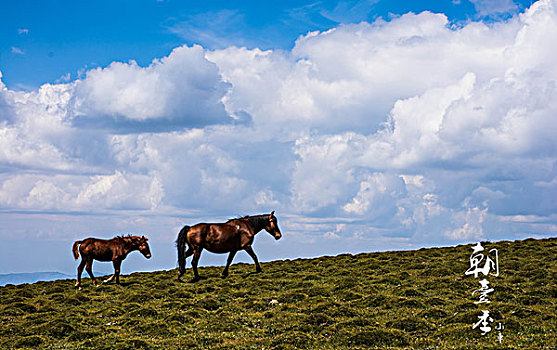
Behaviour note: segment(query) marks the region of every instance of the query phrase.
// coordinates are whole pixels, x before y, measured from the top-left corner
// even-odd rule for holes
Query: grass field
[[[82,292],[74,289],[75,279],[0,287],[0,348],[87,349],[272,349],[418,348],[423,349],[448,348],[471,349],[557,349],[557,238],[508,242],[482,243],[486,249],[498,248],[501,275],[487,277],[494,292],[489,295],[490,304],[475,304],[479,297],[472,292],[479,288],[479,278],[464,275],[470,264],[471,245],[410,251],[372,253],[269,262],[262,264],[263,274],[253,274],[254,265],[234,264],[227,279],[220,278],[222,267],[200,268],[202,280],[196,284],[176,282],[177,270],[137,273],[121,277],[122,286],[111,284],[93,288],[89,279],[84,279]],[[479,329],[472,329],[483,309],[487,309],[494,320],[492,326],[503,324],[501,345],[497,339],[498,329],[481,336]],[[187,277],[193,276],[188,268]]]

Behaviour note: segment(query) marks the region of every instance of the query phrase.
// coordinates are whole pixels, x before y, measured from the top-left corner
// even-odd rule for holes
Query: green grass
[[[234,264],[227,279],[220,278],[222,267],[201,268],[202,281],[194,284],[176,282],[177,270],[130,274],[121,278],[122,286],[111,284],[93,288],[89,279],[84,279],[82,292],[74,289],[75,280],[69,280],[0,287],[0,348],[87,349],[331,349],[385,348],[530,349],[557,349],[557,239],[533,240],[484,243],[485,248],[499,248],[501,276],[487,278],[495,291],[490,297],[491,304],[476,305],[472,292],[479,287],[478,280],[464,274],[469,266],[470,246],[350,255],[269,262],[262,264],[263,274],[253,274],[254,266],[250,264]],[[497,343],[495,329],[484,336],[471,328],[483,308],[489,309],[495,321],[504,323],[502,344]],[[278,299],[279,305],[268,303]],[[193,276],[188,268],[187,277]]]

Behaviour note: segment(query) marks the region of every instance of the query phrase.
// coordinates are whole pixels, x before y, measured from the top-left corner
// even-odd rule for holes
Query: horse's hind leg
[[[193,255],[194,251],[189,245],[188,248],[188,249],[185,254],[185,258],[184,259],[186,259],[192,255]],[[182,270],[180,269],[179,273],[178,280],[181,281],[180,279],[185,273],[185,260],[184,261],[184,270]]]
[[[228,270],[231,263],[234,257],[237,252],[236,250],[230,252],[228,257],[226,266],[222,274],[223,277],[227,277],[228,275]]]
[[[86,270],[91,278],[93,282],[93,283],[96,287],[98,284],[93,274],[92,267],[93,259],[88,259],[86,263]]]
[[[196,282],[200,280],[200,279],[197,268],[201,252],[203,248],[197,247],[196,247],[193,252],[192,266],[194,273],[194,278],[192,281],[192,282]]]
[[[258,259],[253,250],[250,244],[244,248],[247,253],[251,256],[255,263],[256,267],[256,272],[262,272],[262,270],[258,261]]]
[[[81,276],[84,268],[86,264],[86,261],[84,257],[82,257],[82,259],[77,269],[77,281],[75,287],[78,287],[78,289],[81,289]]]

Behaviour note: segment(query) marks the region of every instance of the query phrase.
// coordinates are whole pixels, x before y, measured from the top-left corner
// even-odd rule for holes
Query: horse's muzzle
[[[274,236],[275,240],[279,240],[282,236],[283,235],[279,234]]]
[[[151,254],[149,254],[151,253],[147,254],[144,256],[148,259],[152,258],[151,257]]]

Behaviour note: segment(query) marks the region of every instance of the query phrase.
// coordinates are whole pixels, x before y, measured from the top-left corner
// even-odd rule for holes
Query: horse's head
[[[265,230],[271,234],[276,240],[280,239],[282,235],[279,228],[277,219],[274,215],[274,211],[272,211],[269,216],[268,218],[268,222],[265,227]]]
[[[138,245],[137,247],[140,252],[148,259],[151,258],[151,254],[150,249],[148,242],[148,238],[144,237],[146,236],[141,236],[140,238],[139,236],[136,242]]]

